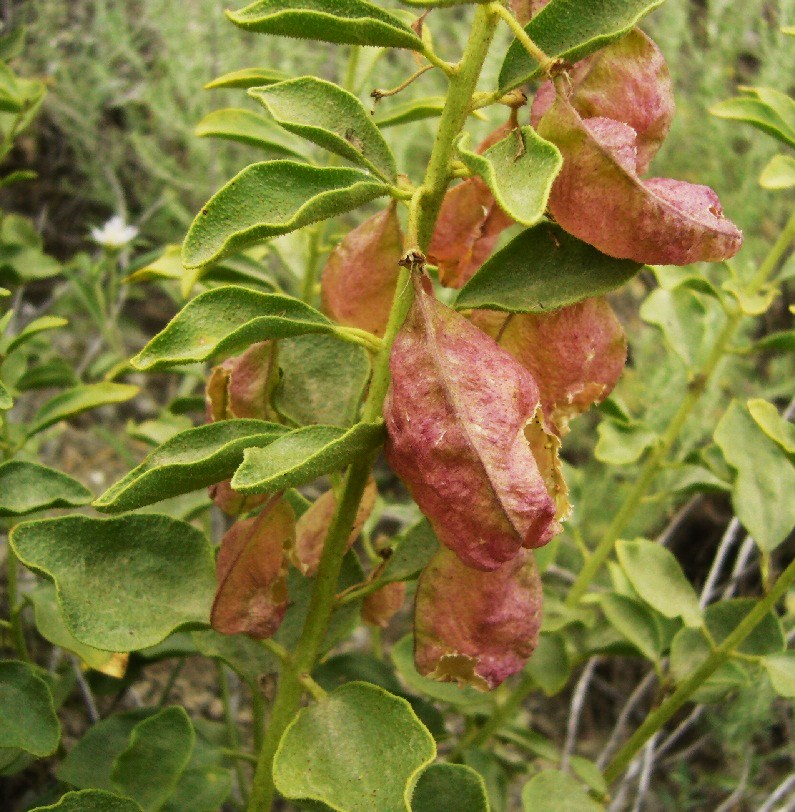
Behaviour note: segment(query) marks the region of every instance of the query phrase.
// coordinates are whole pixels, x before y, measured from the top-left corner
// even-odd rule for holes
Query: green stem
[[[226,667],[223,663],[218,662],[217,667],[221,696],[228,747],[232,751],[238,751],[240,742],[236,723],[232,711],[229,683]],[[235,760],[235,768],[239,791],[245,803],[246,797],[246,780],[243,765],[239,760]]]
[[[334,607],[339,576],[349,536],[375,455],[369,454],[351,464],[345,477],[341,495],[324,546],[303,631],[293,653],[293,668],[283,667],[258,761],[248,808],[250,812],[262,812],[272,807],[275,791],[272,775],[273,758],[285,730],[297,712],[304,690],[300,677],[311,672],[320,651]],[[463,58],[449,84],[447,100],[432,151],[423,186],[412,199],[410,220],[423,225],[420,229],[408,229],[414,248],[427,245],[450,177],[450,166],[454,143],[464,125],[484,60],[498,20],[488,6],[478,6]],[[409,268],[402,266],[381,350],[375,355],[372,379],[362,415],[362,421],[371,422],[380,419],[389,382],[389,357],[392,344],[413,300]]]
[[[762,598],[726,638],[715,649],[700,666],[696,668],[658,708],[647,716],[643,724],[639,727],[606,767],[604,775],[608,784],[619,777],[648,740],[669,721],[674,714],[684,705],[695,691],[722,665],[729,659],[734,651],[775,606],[795,581],[795,561],[793,561],[779,577],[767,595]]]
[[[708,355],[692,382],[686,395],[658,442],[647,457],[632,487],[593,553],[587,558],[566,599],[567,606],[575,606],[584,595],[596,575],[611,554],[617,540],[630,523],[656,477],[667,461],[669,455],[691,413],[700,400],[723,358],[728,352],[736,333],[745,318],[741,310],[735,309],[727,318]],[[776,269],[795,238],[795,213],[793,213],[765,259],[748,285],[747,293],[753,295],[765,284]]]

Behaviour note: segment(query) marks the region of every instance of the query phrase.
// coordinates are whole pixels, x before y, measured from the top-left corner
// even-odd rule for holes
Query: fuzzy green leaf
[[[601,422],[597,427],[598,439],[595,449],[595,456],[599,461],[612,465],[628,465],[638,461],[642,454],[657,440],[658,435],[643,424],[634,422],[627,424],[608,419]]]
[[[557,770],[544,770],[532,778],[524,787],[522,791],[522,801],[524,812],[599,812],[605,808],[589,797],[586,787],[571,776]]]
[[[0,517],[18,516],[37,511],[58,507],[70,507],[86,504],[92,500],[92,493],[75,479],[57,470],[35,463],[18,460],[10,460],[0,465]]]
[[[552,184],[562,165],[562,157],[557,147],[539,136],[532,127],[528,126],[511,133],[481,155],[465,149],[459,149],[461,159],[471,172],[478,175],[486,182],[502,210],[519,224],[532,227],[543,218]]]
[[[28,341],[36,335],[42,332],[63,327],[69,324],[68,320],[60,317],[50,316],[43,316],[32,321],[17,334],[9,343],[5,350],[5,355],[9,355],[16,349]]]
[[[376,125],[382,129],[431,118],[439,117],[444,107],[445,96],[434,96],[432,97],[425,97],[397,104],[382,103],[376,110],[373,120]]]
[[[276,338],[284,338],[315,332],[334,333],[335,325],[319,311],[297,299],[280,294],[263,293],[239,286],[224,286],[203,292],[190,301],[131,361],[135,369],[154,370],[182,364],[203,361],[217,355],[231,355],[248,347],[254,343]]]
[[[205,535],[189,524],[160,515],[142,514],[104,520],[73,516],[27,522],[16,526],[11,532],[10,541],[15,553],[25,565],[54,582],[62,615],[68,629],[79,641],[96,648],[112,651],[131,651],[158,643],[176,629],[189,624],[207,624],[216,584],[212,548]]]
[[[141,807],[131,799],[122,797],[103,790],[89,789],[69,792],[62,796],[56,804],[46,806],[36,807],[30,812],[142,812]]]
[[[549,223],[541,223],[521,233],[488,260],[461,290],[455,303],[457,309],[490,309],[521,313],[543,313],[606,293],[624,284],[642,268],[640,263],[608,257],[589,245],[569,235],[557,226]]]
[[[449,812],[454,809],[460,812],[489,812],[489,804],[483,779],[474,769],[462,764],[435,763],[425,769],[418,780],[411,799],[411,812]]]
[[[226,480],[232,475],[243,459],[244,450],[249,447],[269,445],[288,430],[276,424],[250,419],[235,419],[215,422],[183,431],[168,440],[148,455],[143,462],[105,492],[94,503],[95,509],[106,512],[118,512],[135,509]]]
[[[694,366],[699,356],[704,337],[704,320],[706,309],[697,296],[690,290],[684,287],[679,287],[671,291],[660,288],[654,290],[643,302],[640,309],[640,315],[643,320],[661,330],[666,342],[688,368]]]
[[[617,556],[622,568],[640,597],[654,609],[669,618],[681,617],[687,626],[700,627],[703,621],[696,594],[692,586],[687,580],[676,559],[670,551],[660,545],[647,540],[639,539],[632,541],[620,540],[617,545]]]
[[[289,798],[313,800],[346,812],[405,812],[410,809],[410,799],[416,777],[436,756],[436,747],[433,738],[416,716],[406,700],[390,694],[379,687],[361,682],[353,682],[342,686],[315,704],[300,711],[285,732],[275,756],[273,768],[274,783],[281,794]]]
[[[200,267],[265,239],[293,231],[311,223],[345,213],[387,193],[387,186],[361,170],[342,168],[319,168],[296,162],[279,160],[252,164],[221,188],[205,205],[190,227],[183,248],[183,260],[186,267]]]
[[[392,553],[388,559],[380,578],[384,583],[415,579],[439,550],[439,543],[428,520],[423,518],[395,540]]]
[[[283,159],[303,160],[301,153],[279,127],[274,124],[273,120],[248,110],[236,108],[226,108],[210,112],[196,125],[195,134],[199,137],[214,137],[246,144],[265,150],[268,160]]]
[[[52,754],[58,746],[61,730],[50,690],[47,684],[30,664],[9,660],[0,661],[0,748],[17,748],[41,758]]]
[[[342,470],[354,460],[369,453],[384,441],[385,435],[383,423],[373,424],[359,423],[348,430],[333,426],[309,426],[297,429],[276,440],[266,448],[245,450],[243,461],[232,479],[232,488],[241,493],[271,493],[306,483],[326,474]]]
[[[258,86],[262,86],[283,81],[289,78],[288,74],[267,68],[245,68],[227,73],[205,84],[204,89],[248,88]]]
[[[726,600],[710,605],[705,611],[705,622],[716,644],[722,643],[752,610],[758,601],[750,598],[737,598],[739,599]],[[780,618],[772,611],[767,613],[751,632],[736,649],[739,653],[755,656],[761,656],[782,653],[786,647],[786,641]]]
[[[423,47],[420,38],[397,18],[377,6],[363,0],[258,0],[238,11],[226,13],[229,19],[240,27],[250,31],[343,44],[405,48],[421,52]]]
[[[527,34],[548,57],[573,63],[600,49],[629,32],[644,16],[662,4],[663,0],[592,0],[586,4],[579,0],[552,0],[524,27]],[[529,56],[521,44],[515,40],[510,46],[502,66],[499,78],[499,86],[504,93],[540,75],[540,64]]]
[[[28,431],[29,437],[60,421],[101,406],[123,402],[135,397],[139,391],[138,387],[125,384],[104,382],[76,386],[57,395],[45,402],[36,414]]]
[[[389,182],[396,183],[397,171],[394,157],[372,118],[355,95],[332,83],[310,76],[306,76],[261,88],[250,88],[249,95],[261,103],[281,127],[353,162],[362,165]]]

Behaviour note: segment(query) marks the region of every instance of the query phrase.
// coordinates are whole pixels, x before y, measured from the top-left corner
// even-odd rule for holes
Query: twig
[[[395,87],[387,90],[376,88],[371,91],[370,95],[374,100],[375,105],[383,98],[396,95],[409,86],[417,79],[425,73],[433,69],[435,65],[429,64],[421,68],[401,83]]]
[[[84,677],[79,660],[75,655],[70,655],[70,660],[71,664],[78,688],[86,708],[87,715],[91,724],[96,724],[100,719],[100,715],[90,687]]]
[[[654,684],[657,677],[655,671],[650,671],[636,687],[631,694],[619,715],[611,734],[596,762],[599,768],[603,769],[617,747],[619,741],[623,736],[628,722],[632,714],[640,703],[649,687]]]
[[[640,775],[638,783],[638,790],[632,812],[641,812],[644,801],[649,789],[654,769],[656,753],[656,744],[659,738],[659,733],[653,736],[645,745],[642,757],[642,763]]]
[[[741,524],[735,515],[730,522],[722,537],[701,592],[699,600],[699,605],[703,610],[710,601],[714,587],[717,582],[725,562],[729,554],[744,532]]]
[[[733,792],[716,808],[715,812],[730,812],[737,806],[744,796],[750,772],[751,762],[751,748],[749,747],[746,751],[742,772],[737,786]]]
[[[582,673],[575,687],[572,697],[567,727],[567,733],[561,757],[560,768],[563,772],[568,771],[570,758],[575,748],[580,719],[588,689],[595,669],[602,659],[594,656],[588,663]]]
[[[774,806],[788,794],[790,790],[795,789],[795,775],[790,775],[782,781],[766,800],[763,805],[758,808],[756,812],[773,812]],[[792,805],[786,805],[783,810],[792,809]]]

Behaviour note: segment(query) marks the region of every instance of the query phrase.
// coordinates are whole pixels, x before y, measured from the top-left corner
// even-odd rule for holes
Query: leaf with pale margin
[[[244,450],[249,447],[267,445],[286,433],[288,429],[277,424],[251,419],[236,419],[215,422],[183,431],[168,440],[148,455],[143,462],[101,495],[93,504],[96,509],[105,512],[118,512],[136,509],[175,496],[197,490],[227,479],[232,475],[243,459]]]
[[[411,800],[411,812],[449,812],[454,809],[460,812],[489,812],[490,808],[483,779],[474,769],[463,764],[436,763],[425,769],[417,781]]]
[[[273,774],[275,787],[287,798],[319,801],[335,809],[350,812],[405,812],[410,809],[410,799],[416,777],[436,756],[436,747],[433,738],[417,717],[408,702],[376,686],[361,682],[353,682],[342,686],[315,704],[299,711],[283,735],[274,759]]]
[[[774,190],[790,189],[795,187],[795,158],[789,155],[782,155],[780,154],[773,157],[764,168],[759,178],[760,185],[764,188]]]
[[[130,651],[157,644],[180,626],[208,623],[216,582],[211,544],[201,532],[187,523],[156,514],[141,514],[107,520],[70,516],[23,523],[13,528],[9,540],[16,554],[25,565],[54,582],[63,619],[70,632],[80,641],[95,648],[112,651]]]
[[[93,496],[91,492],[76,480],[64,473],[40,464],[19,460],[10,460],[0,465],[0,517],[17,516],[45,509],[60,507],[73,507],[89,503]]]
[[[586,5],[580,0],[551,0],[524,28],[530,38],[549,57],[571,63],[576,62],[626,34],[647,14],[662,4],[663,0],[591,0]],[[541,73],[541,68],[538,62],[530,56],[516,39],[509,48],[500,72],[499,86],[503,93],[523,84]]]
[[[524,785],[522,792],[522,801],[524,812],[598,812],[605,810],[603,806],[590,798],[585,787],[571,776],[557,770],[544,770],[532,778],[529,782]]]
[[[241,493],[269,493],[304,484],[326,474],[342,470],[355,460],[369,453],[380,445],[386,436],[383,423],[359,423],[347,430],[333,426],[309,426],[297,429],[278,439],[267,448],[246,450],[243,461],[232,479],[232,488]]]
[[[710,113],[717,117],[746,123],[791,147],[795,147],[795,102],[784,93],[766,88],[748,88],[751,95],[733,98],[719,103],[710,109]]]
[[[269,34],[309,39],[342,44],[405,48],[417,51],[424,49],[420,38],[397,18],[377,6],[363,0],[258,0],[244,8],[227,14],[228,18],[236,25],[246,30]]]
[[[795,650],[763,657],[761,663],[765,669],[776,693],[780,696],[788,698],[795,698]]]
[[[31,812],[142,812],[141,807],[131,799],[122,797],[103,790],[89,789],[69,792],[62,796],[56,804],[35,807]]]
[[[747,402],[748,410],[755,421],[768,437],[775,442],[789,455],[795,454],[795,425],[781,416],[773,404],[762,399],[752,399]]]
[[[541,223],[524,231],[489,259],[461,290],[455,302],[456,309],[490,309],[521,313],[542,313],[576,303],[590,297],[601,295],[621,286],[634,276],[643,266],[637,262],[609,257],[550,223]]]
[[[248,110],[236,108],[225,108],[210,112],[195,126],[195,135],[199,137],[211,137],[229,140],[260,148],[265,151],[268,160],[281,159],[304,160],[300,150],[271,119]]]
[[[140,388],[131,385],[105,382],[91,384],[79,385],[56,395],[42,405],[34,417],[32,424],[28,429],[28,437],[38,433],[56,423],[101,406],[123,402],[129,400],[138,394]]]
[[[47,684],[30,664],[11,660],[0,661],[0,748],[17,748],[40,758],[51,755],[56,749],[60,740],[61,728],[55,709],[51,692]]]
[[[459,153],[462,161],[472,173],[478,175],[485,181],[501,209],[515,221],[526,226],[532,226],[539,222],[544,215],[552,184],[562,165],[562,157],[557,147],[540,137],[532,127],[527,126],[513,132],[489,148],[481,155],[461,147]]]
[[[221,188],[205,205],[190,227],[183,248],[183,261],[187,268],[199,267],[234,253],[263,240],[290,232],[309,224],[343,214],[388,193],[388,187],[362,170],[343,168],[319,168],[296,162],[279,160],[252,164]]]
[[[247,348],[254,343],[276,338],[286,338],[314,332],[334,333],[336,327],[326,316],[298,299],[280,294],[265,293],[238,286],[224,286],[203,292],[190,301],[131,361],[134,368],[150,371],[188,363],[203,361],[218,355],[230,355]]]
[[[660,545],[644,539],[639,539],[632,541],[620,540],[616,547],[619,563],[640,597],[654,609],[669,618],[681,617],[688,627],[701,627],[703,620],[697,597],[692,585],[688,582],[676,559],[670,551]]]
[[[440,116],[444,107],[445,96],[434,96],[432,97],[425,97],[394,105],[382,105],[377,109],[373,119],[374,123],[381,129],[392,127]]]
[[[257,86],[262,86],[283,81],[289,78],[288,74],[268,68],[245,68],[224,74],[212,80],[204,85],[204,89],[246,88]]]
[[[34,320],[24,327],[8,344],[4,351],[4,355],[8,356],[16,349],[20,347],[35,336],[42,332],[60,328],[69,324],[68,320],[60,317],[48,316],[44,316]]]
[[[247,94],[261,103],[281,127],[351,161],[362,165],[389,182],[396,183],[397,171],[394,157],[374,122],[357,97],[335,84],[309,76],[298,78],[264,87],[251,88]]]
[[[747,410],[739,402],[733,401],[715,428],[714,438],[726,460],[737,472],[732,491],[732,504],[738,518],[762,551],[771,552],[787,537],[795,524],[795,501],[791,498],[795,490],[795,467],[781,446],[768,435]]]

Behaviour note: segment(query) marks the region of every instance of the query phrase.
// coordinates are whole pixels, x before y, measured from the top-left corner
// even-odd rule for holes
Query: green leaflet
[[[17,748],[41,758],[52,754],[58,746],[61,730],[49,687],[32,666],[26,663],[3,659],[0,663],[0,748]]]
[[[392,553],[389,557],[379,579],[385,583],[415,579],[433,557],[439,548],[439,543],[428,520],[424,518],[408,529],[396,539]]]
[[[603,294],[622,285],[638,272],[643,265],[633,261],[608,257],[589,245],[569,235],[556,225],[544,222],[522,232],[488,260],[460,291],[454,305],[458,309],[490,309],[523,313],[543,313]]]
[[[242,350],[254,343],[276,338],[284,338],[310,333],[334,333],[337,328],[326,316],[298,299],[280,294],[263,293],[239,286],[224,286],[206,291],[193,298],[130,362],[135,368],[143,370],[163,369],[171,366],[207,360],[213,356],[222,354],[229,355]]]
[[[13,399],[10,393],[0,379],[0,410],[7,410],[12,408],[13,404]]]
[[[765,669],[776,693],[780,696],[791,698],[795,698],[795,650],[763,657],[761,663]]]
[[[143,462],[105,492],[93,504],[97,510],[112,513],[136,509],[175,496],[206,487],[229,478],[241,462],[245,448],[268,445],[288,430],[276,424],[250,419],[236,419],[215,422],[183,431],[168,440],[148,455]]]
[[[760,428],[789,455],[795,454],[795,425],[785,419],[779,413],[775,406],[771,403],[762,399],[752,399],[747,402],[748,410]]]
[[[359,423],[347,430],[334,426],[309,426],[294,430],[275,441],[267,448],[246,450],[242,463],[232,479],[232,488],[241,493],[264,493],[275,492],[309,482],[323,475],[342,470],[354,460],[371,451],[383,442],[385,435],[383,423],[371,424]]]
[[[301,161],[303,157],[300,152],[274,123],[273,120],[248,110],[236,108],[226,108],[210,112],[196,125],[195,134],[199,137],[215,137],[238,142],[257,147],[265,151],[268,159],[291,159]]]
[[[111,651],[131,651],[156,644],[177,628],[190,624],[208,624],[216,582],[212,549],[205,535],[187,523],[156,514],[140,514],[105,520],[75,515],[24,523],[16,526],[10,534],[11,546],[23,564],[55,582],[60,610],[67,628],[79,641],[95,648]]]
[[[795,490],[795,469],[790,458],[776,440],[770,438],[768,431],[777,424],[772,422],[763,429],[749,411],[737,401],[733,401],[715,428],[714,437],[726,460],[737,472],[732,491],[732,505],[738,518],[762,551],[771,552],[787,537],[795,523],[795,501],[791,498]],[[761,412],[758,405],[754,407],[758,417]]]
[[[50,316],[44,316],[34,320],[21,330],[8,344],[4,353],[6,356],[38,334],[42,332],[66,326],[69,320],[60,317]]]
[[[716,644],[720,644],[754,608],[758,600],[751,598],[738,598],[711,604],[705,611],[705,623]],[[780,618],[770,610],[736,649],[739,653],[755,656],[761,656],[781,653],[785,651],[787,644]]]
[[[28,391],[34,389],[65,387],[75,386],[78,382],[73,366],[67,363],[64,359],[56,357],[50,361],[29,368],[15,381],[15,388],[20,392]]]
[[[759,181],[760,185],[767,189],[776,190],[789,189],[795,187],[795,158],[789,155],[780,154],[773,157],[764,168],[760,176]]]
[[[404,812],[410,809],[410,800],[417,774],[435,759],[436,747],[433,738],[417,717],[408,702],[368,683],[352,682],[342,686],[315,704],[300,711],[285,731],[275,756],[273,770],[274,783],[281,794],[289,798],[320,801],[335,809],[350,812]]]
[[[412,30],[395,17],[377,6],[363,0],[259,0],[238,11],[226,13],[230,20],[241,28],[262,33],[317,40],[341,44],[363,45],[404,48],[419,51],[423,49],[421,40]]]
[[[524,27],[527,34],[548,57],[573,63],[598,50],[627,33],[647,14],[662,4],[663,0],[591,0],[587,3],[577,0],[552,0]],[[539,76],[540,65],[529,56],[520,43],[514,40],[508,51],[500,72],[499,86],[503,93]]]
[[[710,112],[716,117],[745,122],[789,146],[795,146],[795,101],[784,93],[768,88],[743,88],[749,95],[733,98],[719,103],[711,108]]]
[[[613,593],[607,593],[600,596],[599,605],[610,625],[645,657],[653,662],[659,661],[664,645],[662,630],[649,608],[641,602],[625,596]]]
[[[216,193],[205,205],[190,227],[183,248],[184,265],[190,268],[205,265],[270,237],[288,233],[311,223],[344,213],[388,193],[388,187],[360,170],[344,168],[319,168],[296,162],[280,160],[253,164],[243,170]]]
[[[265,85],[283,81],[289,78],[288,74],[279,71],[266,68],[246,68],[239,70],[233,71],[220,76],[204,85],[205,89],[246,88]]]
[[[142,812],[141,807],[131,799],[121,797],[103,790],[90,789],[70,792],[62,796],[56,804],[46,806],[36,807],[30,812]]]
[[[28,429],[28,436],[31,436],[62,420],[69,418],[86,411],[105,405],[127,401],[135,396],[140,389],[136,386],[115,383],[104,382],[92,384],[79,385],[56,395],[45,403],[36,414],[31,425]]]
[[[524,785],[522,792],[522,802],[524,812],[560,812],[564,810],[570,810],[578,812],[599,812],[605,808],[589,797],[586,787],[568,774],[556,770],[548,769],[537,774],[529,782]]]
[[[483,779],[474,769],[462,764],[435,763],[425,769],[418,779],[411,800],[411,812],[448,812],[455,809],[461,812],[489,812],[489,804]]]
[[[486,182],[503,211],[521,225],[532,226],[539,222],[544,214],[552,184],[562,165],[562,157],[557,147],[539,136],[532,127],[528,126],[513,132],[480,155],[459,147],[460,158],[471,172],[478,175]]]
[[[681,286],[672,290],[654,289],[641,304],[639,315],[646,322],[659,328],[663,334],[666,342],[688,369],[693,368],[699,359],[704,340],[706,308],[697,295],[687,287]]]
[[[376,109],[376,113],[372,120],[381,129],[440,116],[444,106],[444,96],[434,96],[421,98],[397,104],[390,104],[389,101],[381,103]]]
[[[56,507],[70,507],[86,504],[92,500],[92,493],[79,482],[66,474],[40,464],[18,460],[10,460],[0,465],[0,517],[15,516]]]
[[[531,676],[544,693],[548,696],[553,696],[560,692],[565,686],[571,673],[572,667],[565,645],[564,636],[560,634],[543,632],[539,637],[537,646],[532,656],[525,667],[525,672]]]
[[[625,423],[610,419],[606,419],[599,423],[597,429],[598,439],[594,452],[596,459],[602,462],[612,465],[628,465],[638,461],[647,448],[657,441],[658,435],[644,424],[639,422]]]
[[[247,93],[265,107],[281,127],[374,172],[388,182],[395,183],[397,179],[395,159],[372,118],[356,96],[333,83],[306,76],[260,88],[251,88]]]

